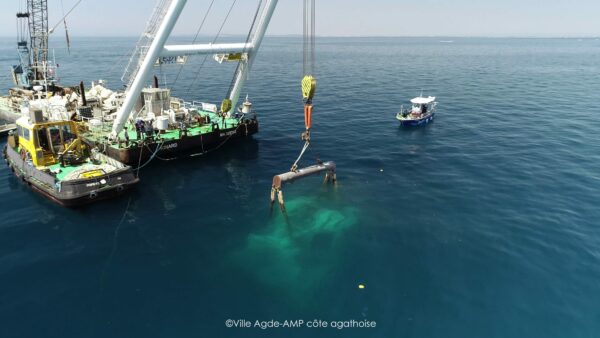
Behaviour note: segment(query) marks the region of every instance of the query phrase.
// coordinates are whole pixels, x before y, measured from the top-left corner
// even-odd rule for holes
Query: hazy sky
[[[600,0],[383,0],[317,0],[317,35],[336,36],[557,36],[600,36]],[[139,36],[156,3],[156,0],[84,0],[67,20],[71,35],[98,36]],[[302,0],[280,0],[268,32],[275,35],[302,34]],[[211,0],[189,0],[174,32],[178,35],[194,35]],[[224,30],[224,34],[245,34],[259,0],[238,0]],[[0,36],[15,36],[15,14],[25,0],[1,0]],[[203,29],[203,34],[214,34],[234,0],[215,0],[215,4]],[[49,0],[50,26],[54,25],[62,15],[61,0]],[[64,11],[68,11],[78,0],[62,0]],[[63,34],[61,25],[56,34]]]

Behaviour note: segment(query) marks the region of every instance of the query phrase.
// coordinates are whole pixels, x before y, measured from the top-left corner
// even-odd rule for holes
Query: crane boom
[[[30,47],[31,49],[31,68],[33,72],[33,76],[32,81],[37,82],[44,81],[47,77],[48,45],[48,11],[47,0],[28,0],[27,4],[29,15]]]
[[[211,54],[217,52],[227,52],[242,49],[248,53],[247,62],[237,76],[233,89],[229,97],[230,102],[236,103],[239,98],[240,92],[263,38],[278,1],[274,0],[268,0],[261,14],[259,23],[251,43],[237,43],[198,45],[188,45],[166,46],[165,43],[187,0],[171,0],[170,7],[156,18],[151,20],[152,25],[156,25],[156,32],[152,37],[151,43],[145,52],[140,53],[140,58],[131,62],[138,62],[139,66],[135,68],[134,75],[131,79],[124,101],[118,112],[112,128],[111,137],[116,138],[123,128],[132,111],[133,107],[156,60],[159,56],[172,55],[173,51],[177,51],[187,55],[192,54]]]
[[[20,12],[16,13],[18,31],[17,44],[17,49],[20,55],[20,65],[13,67],[13,71],[15,82],[26,88],[39,84],[46,85],[48,81],[54,80],[49,76],[48,51],[48,37],[49,33],[48,24],[48,9],[47,0],[26,0],[26,12]]]
[[[150,45],[141,57],[139,66],[136,67],[135,76],[132,78],[130,86],[127,90],[124,102],[117,113],[117,117],[112,128],[111,137],[116,138],[118,134],[123,128],[146,81],[155,62],[162,50],[166,41],[169,36],[187,1],[188,0],[173,0],[168,6],[160,19],[160,24],[157,29],[155,34],[152,38]]]
[[[231,108],[236,109],[240,94],[241,89],[244,85],[255,59],[274,11],[279,0],[267,0],[267,2],[261,16],[256,30],[254,33],[251,43],[253,48],[248,51],[248,54],[246,59],[240,61],[240,65],[239,69],[236,73],[235,81],[229,96],[228,98],[231,102]]]

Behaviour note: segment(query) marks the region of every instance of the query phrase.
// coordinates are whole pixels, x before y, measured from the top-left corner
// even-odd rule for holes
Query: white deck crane
[[[158,57],[165,56],[176,56],[197,54],[238,53],[247,53],[247,57],[241,61],[240,71],[236,75],[235,82],[228,99],[231,103],[231,107],[235,108],[238,101],[241,89],[244,84],[261,44],[270,20],[278,2],[277,0],[267,0],[262,10],[256,30],[250,41],[242,43],[210,44],[170,45],[165,44],[187,1],[188,0],[163,0],[155,12],[156,16],[156,22],[149,22],[149,26],[154,25],[155,29],[147,30],[147,41],[150,47],[145,47],[137,61],[137,65],[131,73],[130,84],[127,89],[124,101],[118,111],[112,129],[110,137],[114,139],[120,133],[131,114],[135,104],[146,82],[149,78],[152,68]]]

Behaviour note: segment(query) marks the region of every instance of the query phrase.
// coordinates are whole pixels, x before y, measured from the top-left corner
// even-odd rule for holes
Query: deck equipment
[[[53,27],[49,26],[48,0],[21,0],[20,10],[16,13],[17,29],[17,50],[19,58],[18,64],[11,66],[11,74],[14,87],[9,89],[8,94],[0,96],[0,119],[13,122],[22,116],[21,107],[28,101],[33,100],[37,91],[56,98],[63,97],[71,93],[70,88],[61,86],[57,75],[58,67],[53,52],[49,48],[49,38],[60,24],[64,24],[67,44],[67,49],[71,46],[66,23],[66,19],[83,0],[78,1]],[[63,106],[68,110],[73,100]],[[57,104],[56,100],[53,105]]]

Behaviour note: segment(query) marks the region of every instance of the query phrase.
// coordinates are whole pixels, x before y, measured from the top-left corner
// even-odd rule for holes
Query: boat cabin
[[[21,117],[16,122],[17,127],[15,135],[21,154],[30,158],[36,167],[53,165],[61,161],[64,154],[70,151],[75,151],[80,150],[81,146],[78,140],[77,127],[75,121],[58,121],[38,123],[31,123],[29,119],[25,117]]]
[[[411,99],[412,106],[410,114],[414,116],[419,116],[427,114],[428,112],[432,112],[434,108],[436,103],[435,101],[435,97],[430,96],[428,97],[420,97],[422,96]]]

